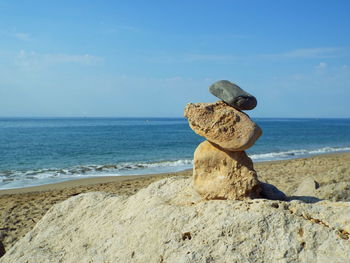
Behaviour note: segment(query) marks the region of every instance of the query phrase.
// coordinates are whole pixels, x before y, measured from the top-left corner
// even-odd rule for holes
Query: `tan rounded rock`
[[[224,149],[231,151],[242,151],[247,149],[252,146],[261,135],[262,131],[259,126],[250,119],[248,115],[228,105],[224,101],[219,101],[215,103],[191,103],[186,106],[184,116],[188,118],[189,124],[192,130],[201,136],[205,137],[206,139]]]
[[[253,164],[250,158],[243,151],[237,152],[224,151],[214,146],[211,142],[205,141],[198,146],[194,154],[193,181],[194,188],[200,195],[206,199],[234,199],[239,200],[247,198],[253,198],[260,197],[260,183],[257,178],[257,174],[253,168]]]

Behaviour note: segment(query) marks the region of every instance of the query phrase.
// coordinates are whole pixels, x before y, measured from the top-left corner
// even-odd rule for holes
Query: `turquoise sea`
[[[178,171],[191,168],[193,152],[199,143],[204,139],[193,132],[189,127],[186,119],[182,118],[0,118],[0,189],[5,189],[45,184],[67,180],[87,177],[144,174]],[[296,158],[325,153],[350,151],[350,119],[286,119],[260,118],[255,120],[263,130],[263,135],[247,153],[255,162],[262,161]]]

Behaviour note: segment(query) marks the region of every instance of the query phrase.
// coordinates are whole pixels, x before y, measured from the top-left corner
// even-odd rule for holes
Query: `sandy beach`
[[[72,196],[87,192],[100,191],[112,193],[120,195],[131,195],[155,181],[165,178],[175,176],[191,176],[192,172],[191,170],[181,172],[139,176],[126,176],[93,178],[76,180],[60,183],[35,187],[17,189],[5,190],[0,191],[0,238],[7,250],[19,239],[32,229],[33,227],[53,205],[66,199]],[[328,199],[336,201],[350,201],[350,153],[341,153],[316,156],[308,158],[297,159],[282,161],[276,161],[256,163],[255,168],[261,181],[273,184],[289,196],[292,196],[302,182],[311,176],[321,187],[315,191],[315,196],[322,199]]]

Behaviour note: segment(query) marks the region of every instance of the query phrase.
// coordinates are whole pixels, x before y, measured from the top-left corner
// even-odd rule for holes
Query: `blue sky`
[[[175,117],[182,116],[184,106],[190,102],[213,102],[217,99],[208,92],[208,86],[217,80],[226,79],[234,82],[258,98],[258,107],[248,113],[253,117],[350,117],[350,1],[299,1],[233,1],[218,0],[214,1],[151,1],[4,1],[0,1],[0,116],[60,116]]]

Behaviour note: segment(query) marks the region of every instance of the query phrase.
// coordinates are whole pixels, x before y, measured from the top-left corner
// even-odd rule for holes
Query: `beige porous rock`
[[[313,178],[309,177],[304,180],[303,180],[293,195],[298,196],[315,196],[316,191],[319,187],[319,184]]]
[[[201,136],[214,143],[224,149],[232,151],[242,151],[247,149],[252,146],[261,135],[262,131],[259,126],[250,119],[248,115],[228,105],[224,101],[219,101],[215,103],[191,103],[186,106],[184,116],[188,118],[189,124],[192,130]]]
[[[205,262],[218,263],[266,262],[279,263],[285,262],[292,263],[349,263],[350,253],[350,242],[349,238],[350,226],[350,203],[322,201],[312,204],[306,204],[299,201],[284,202],[257,199],[241,201],[231,200],[220,200],[204,202],[192,188],[189,179],[178,176],[156,182],[132,196],[128,197],[95,192],[77,195],[53,206],[28,234],[13,245],[0,260],[1,263],[40,263],[55,262],[84,263],[89,262],[174,263],[201,263]]]
[[[224,151],[218,148],[208,141],[204,141],[198,146],[194,154],[193,181],[194,188],[200,195],[206,199],[230,199],[241,200],[247,198],[254,198],[259,197],[261,192],[260,183],[257,178],[257,174],[253,168],[253,164],[250,158],[243,151],[237,152]]]

